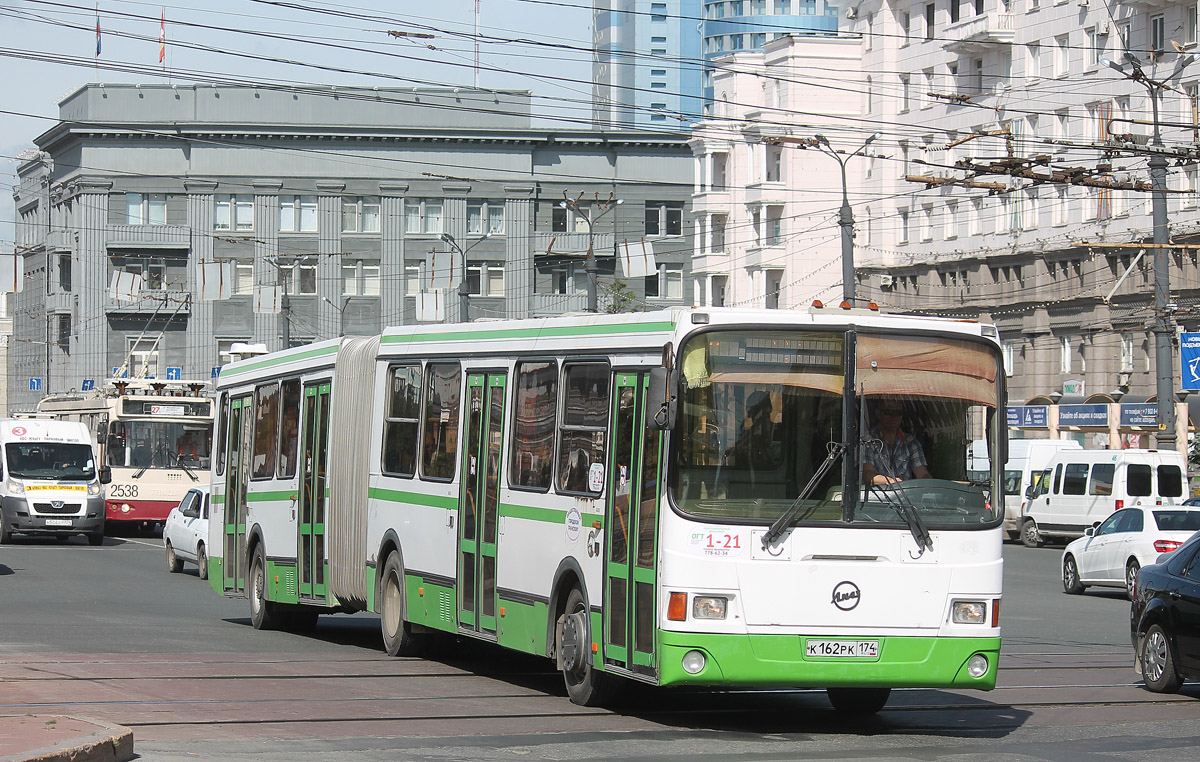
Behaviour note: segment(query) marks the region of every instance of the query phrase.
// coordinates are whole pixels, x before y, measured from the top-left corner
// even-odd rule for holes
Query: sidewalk
[[[122,762],[134,758],[132,730],[121,726],[75,717],[47,715],[0,715],[0,762]]]

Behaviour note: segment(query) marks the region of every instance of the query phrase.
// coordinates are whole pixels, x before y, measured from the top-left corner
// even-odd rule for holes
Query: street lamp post
[[[464,250],[450,233],[442,233],[440,237],[442,241],[451,247],[460,256],[460,277],[457,291],[460,304],[460,322],[469,322],[469,306],[470,290],[467,280],[467,252],[484,240],[490,237],[490,230]]]
[[[1157,149],[1148,161],[1151,177],[1154,256],[1152,261],[1154,274],[1154,319],[1152,331],[1155,338],[1155,361],[1158,433],[1157,448],[1171,450],[1176,449],[1172,324],[1169,301],[1169,259],[1167,251],[1169,242],[1166,171],[1168,163],[1161,151],[1163,147],[1159,111],[1159,101],[1163,90],[1172,89],[1169,83],[1180,75],[1195,58],[1190,54],[1180,56],[1171,75],[1164,80],[1156,80],[1146,75],[1139,60],[1128,52],[1124,57],[1133,69],[1127,72],[1124,66],[1106,58],[1101,59],[1101,63],[1145,87],[1148,93],[1152,109],[1152,134],[1150,145]]]
[[[588,283],[588,296],[587,311],[593,313],[598,312],[598,267],[594,252],[594,225],[607,213],[624,203],[623,199],[616,198],[610,193],[609,199],[603,203],[598,214],[593,219],[590,212],[583,209],[580,205],[582,194],[574,200],[567,198],[559,204],[562,208],[570,210],[586,222],[587,226],[588,245],[585,262],[585,267]]]
[[[841,231],[843,299],[853,306],[856,294],[854,268],[853,231],[854,222],[848,195],[846,165],[849,160],[860,154],[882,134],[877,132],[868,137],[858,149],[848,154],[833,148],[826,137],[819,134],[815,136],[815,147],[823,153],[832,157],[839,163],[842,187],[842,202],[839,214],[839,224]]]

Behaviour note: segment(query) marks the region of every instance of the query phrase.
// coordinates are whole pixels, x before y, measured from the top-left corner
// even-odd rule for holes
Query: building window
[[[764,307],[768,309],[781,309],[784,272],[784,270],[765,270],[766,288],[764,296]]]
[[[58,274],[59,290],[66,293],[70,293],[73,289],[72,274],[72,258],[70,254],[60,254],[58,258]]]
[[[730,36],[730,49],[735,51],[744,49],[743,34],[734,34]],[[661,85],[665,87],[665,82]]]
[[[317,265],[309,262],[298,262],[289,266],[281,267],[281,273],[283,277],[285,290],[290,295],[315,295],[317,291]]]
[[[667,7],[666,3],[651,3],[651,22],[666,22],[667,18],[666,11],[667,11]]]
[[[375,197],[357,197],[355,198],[343,198],[342,203],[342,233],[380,233],[380,206],[379,199]]]
[[[235,262],[235,278],[234,287],[232,293],[235,295],[250,295],[253,291],[255,279],[254,276],[254,268],[253,263]]]
[[[1070,373],[1072,370],[1072,350],[1070,337],[1064,336],[1060,338],[1060,369],[1062,373]]]
[[[113,257],[113,263],[114,267],[124,272],[140,276],[142,280],[142,291],[161,291],[167,289],[166,266],[166,260],[160,257]]]
[[[70,354],[70,339],[72,331],[72,316],[69,314],[61,314],[57,316],[57,346],[65,353]]]
[[[944,214],[943,230],[944,238],[949,240],[957,238],[958,220],[958,214],[959,202],[954,201],[947,202]]]
[[[505,211],[504,201],[488,200],[486,201],[469,201],[467,205],[467,233],[473,235],[499,235],[504,233]]]
[[[588,233],[588,216],[578,213],[572,209],[556,205],[552,210],[552,232],[573,233]],[[587,211],[590,215],[590,207],[584,207]]]
[[[408,296],[415,296],[421,292],[421,265],[406,265],[404,269],[405,287],[405,294]]]
[[[1025,73],[1026,79],[1031,81],[1040,78],[1041,74],[1041,52],[1039,44],[1034,43],[1026,46],[1026,66]]]
[[[1198,7],[1194,4],[1187,7],[1186,11],[1185,34],[1185,41],[1189,44],[1196,43],[1198,39]]]
[[[159,194],[126,193],[126,223],[132,225],[166,225],[166,194]]]
[[[254,231],[254,199],[252,195],[225,195],[216,197],[214,215],[214,229],[218,231],[249,232]]]
[[[683,205],[679,202],[652,202],[648,201],[645,205],[645,235],[654,235],[677,236],[682,235],[682,219]]]
[[[318,232],[317,200],[316,196],[281,196],[279,200],[280,210],[280,233],[299,233]]]
[[[911,15],[909,12],[903,12],[900,17],[900,22],[902,30],[902,37],[901,46],[907,46],[910,42],[910,37]]]
[[[766,161],[766,182],[782,182],[782,167],[783,151],[782,147],[776,146],[771,146],[767,148]]]
[[[1121,363],[1120,370],[1123,372],[1132,372],[1134,368],[1134,341],[1132,336],[1125,334],[1121,334]]]
[[[443,230],[442,212],[443,208],[441,199],[406,199],[405,204],[405,233],[410,234],[440,234]]]
[[[777,246],[782,245],[783,241],[782,225],[783,215],[783,206],[777,205],[767,206],[766,215],[766,245],[771,246]]]
[[[1149,27],[1150,47],[1152,52],[1157,53],[1162,52],[1165,47],[1166,38],[1165,33],[1165,18],[1163,14],[1157,14],[1150,17],[1149,22]]]
[[[911,96],[910,79],[908,75],[900,75],[901,93],[900,112],[906,112],[910,110],[910,100]]]
[[[159,352],[156,347],[157,339],[147,339],[127,338],[128,378],[158,378]]]
[[[645,280],[645,294],[647,298],[653,298],[677,300],[683,298],[683,265],[677,265],[659,264],[657,275],[648,276]]]
[[[1062,35],[1055,38],[1054,75],[1056,77],[1066,76],[1069,71],[1069,58],[1070,54],[1069,41],[1069,35]]]
[[[504,262],[477,262],[468,265],[466,272],[467,293],[474,296],[504,297]]]
[[[367,261],[359,260],[349,261],[343,260],[342,266],[343,296],[378,296],[380,292],[380,264],[376,261]]]
[[[1015,367],[1016,344],[1012,341],[1004,341],[1002,344],[1002,350],[1003,364],[1005,375],[1010,377],[1014,375]]]
[[[900,210],[898,214],[900,222],[899,231],[899,238],[898,243],[904,244],[908,242],[909,238],[909,214],[908,210]]]
[[[934,39],[936,11],[936,7],[934,3],[927,3],[925,7],[925,40],[930,41]]]
[[[791,4],[790,0],[775,0],[775,15],[791,15]]]

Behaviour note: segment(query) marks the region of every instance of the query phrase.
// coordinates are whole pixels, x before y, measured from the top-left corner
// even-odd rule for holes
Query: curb
[[[133,732],[130,728],[81,717],[45,715],[0,715],[0,762],[125,762],[133,758]]]

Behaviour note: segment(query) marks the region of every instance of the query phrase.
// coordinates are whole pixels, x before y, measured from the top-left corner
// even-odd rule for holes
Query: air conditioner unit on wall
[[[893,277],[889,274],[880,274],[880,286],[883,288],[889,288],[893,286]]]

